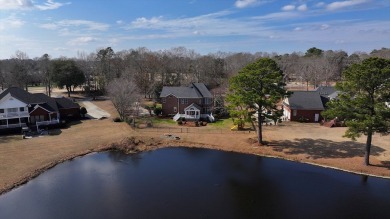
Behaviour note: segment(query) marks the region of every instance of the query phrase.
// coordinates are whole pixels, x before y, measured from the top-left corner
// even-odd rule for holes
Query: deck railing
[[[171,127],[147,127],[143,128],[135,128],[136,131],[143,132],[149,132],[170,133],[184,133],[205,134],[245,134],[254,133],[254,131],[247,130],[243,131],[232,131],[228,129],[209,128],[203,127],[179,127],[175,128]]]
[[[7,113],[1,113],[0,115],[0,119],[18,118],[27,117],[29,117],[29,113],[27,112],[15,112],[9,113],[5,112]]]
[[[22,127],[26,127],[26,124],[25,123],[22,123],[18,124],[12,124],[4,125],[0,125],[0,129],[15,128]]]
[[[37,126],[42,125],[47,125],[58,124],[59,122],[59,120],[55,119],[54,119],[50,121],[42,121],[36,122],[36,125],[39,125]]]

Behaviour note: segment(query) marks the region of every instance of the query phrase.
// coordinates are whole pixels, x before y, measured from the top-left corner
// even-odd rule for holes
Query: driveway
[[[80,102],[87,110],[87,114],[86,116],[92,119],[96,119],[107,118],[111,116],[109,113],[102,109],[98,107],[90,101],[80,101]]]

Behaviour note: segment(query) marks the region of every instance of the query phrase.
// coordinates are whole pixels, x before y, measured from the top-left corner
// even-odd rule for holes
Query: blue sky
[[[0,59],[10,58],[18,50],[26,52],[30,58],[38,57],[46,53],[55,58],[61,56],[76,57],[78,52],[89,53],[110,46],[116,51],[145,47],[154,51],[183,46],[202,54],[214,53],[219,51],[228,52],[274,52],[278,53],[305,52],[308,48],[315,47],[325,50],[343,50],[349,53],[360,51],[367,52],[384,47],[390,48],[390,0],[299,0],[287,1],[263,0],[96,0],[0,0]]]

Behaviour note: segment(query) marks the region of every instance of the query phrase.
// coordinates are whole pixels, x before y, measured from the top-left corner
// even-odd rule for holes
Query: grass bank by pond
[[[111,118],[102,120],[85,120],[80,123],[61,130],[59,135],[22,140],[20,136],[0,136],[0,193],[7,191],[29,180],[49,168],[61,162],[92,152],[114,149],[119,149],[129,152],[151,150],[164,147],[175,146],[197,147],[277,157],[302,162],[310,163],[342,169],[359,173],[390,177],[390,136],[374,136],[371,160],[372,166],[363,166],[364,146],[364,139],[353,142],[341,137],[345,129],[341,128],[330,129],[322,127],[317,124],[283,123],[279,126],[264,126],[265,141],[269,142],[269,146],[258,146],[255,141],[256,137],[254,132],[237,133],[227,130],[219,134],[187,133],[172,133],[178,136],[180,140],[163,137],[171,127],[177,127],[177,123],[169,124],[169,121],[160,127],[158,132],[147,132],[142,129],[133,130],[125,123],[114,123]],[[115,110],[110,101],[96,101],[95,104],[109,112],[114,118],[116,114]],[[190,127],[190,129],[212,129],[224,127],[229,120],[218,123],[201,127]]]

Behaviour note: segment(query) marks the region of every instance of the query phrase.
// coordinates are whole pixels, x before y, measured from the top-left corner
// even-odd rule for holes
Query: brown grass
[[[242,134],[231,132],[222,132],[222,134],[180,133],[174,135],[180,137],[180,140],[175,140],[164,135],[168,129],[163,127],[157,132],[146,132],[142,129],[133,130],[125,123],[114,123],[110,118],[102,120],[85,120],[59,131],[54,135],[37,138],[22,140],[21,136],[0,136],[0,194],[26,182],[40,173],[63,161],[95,151],[100,151],[114,148],[118,148],[128,152],[141,151],[171,146],[178,146],[199,147],[278,157],[291,160],[342,169],[359,173],[390,177],[390,136],[384,136],[374,135],[371,160],[372,166],[363,166],[364,144],[364,138],[358,139],[357,143],[341,137],[346,128],[328,128],[322,127],[317,124],[283,123],[279,126],[264,126],[264,133],[268,146],[259,146],[256,142],[256,136],[254,132]],[[107,100],[93,102],[99,107],[109,112],[113,119],[117,114],[111,102]],[[194,129],[209,128],[205,127],[188,127]]]

